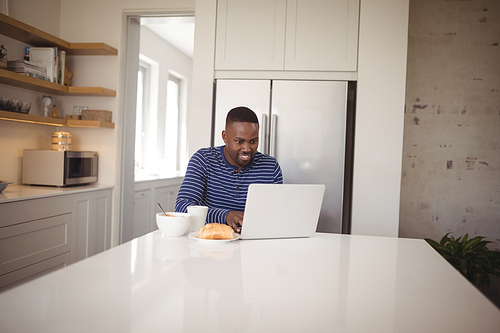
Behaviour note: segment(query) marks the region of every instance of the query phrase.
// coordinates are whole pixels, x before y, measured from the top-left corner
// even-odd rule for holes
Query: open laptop
[[[248,191],[244,215],[241,231],[241,239],[285,238],[296,237],[311,237],[316,231],[325,190],[325,185],[321,184],[250,184]]]

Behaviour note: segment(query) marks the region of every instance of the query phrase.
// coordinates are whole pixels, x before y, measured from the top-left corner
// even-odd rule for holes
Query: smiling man
[[[230,110],[226,118],[225,130],[221,131],[225,146],[202,148],[192,156],[188,165],[185,177],[178,193],[175,210],[179,212],[187,212],[187,206],[200,205],[208,206],[207,223],[224,223],[230,225],[236,232],[240,232],[242,223],[248,187],[252,183],[283,183],[282,171],[276,159],[257,151],[259,139],[259,128],[258,119],[254,112],[246,107],[237,107]]]

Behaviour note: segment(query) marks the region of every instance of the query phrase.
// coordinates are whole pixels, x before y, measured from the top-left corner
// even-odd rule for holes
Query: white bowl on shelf
[[[189,230],[190,224],[191,215],[186,213],[170,212],[166,212],[167,216],[162,212],[156,214],[156,222],[158,227],[164,236],[171,237],[179,237],[184,235]]]

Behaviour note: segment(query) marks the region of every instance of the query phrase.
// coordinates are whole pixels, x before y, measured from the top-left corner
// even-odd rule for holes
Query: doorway
[[[124,80],[122,81],[124,94],[122,98],[124,117],[121,148],[122,147],[120,189],[119,244],[123,243],[156,229],[155,217],[157,201],[163,198],[175,199],[175,195],[165,195],[165,186],[175,187],[183,173],[187,158],[186,135],[186,118],[190,106],[189,102],[194,40],[194,12],[149,13],[126,14],[125,27],[126,45],[122,70]]]

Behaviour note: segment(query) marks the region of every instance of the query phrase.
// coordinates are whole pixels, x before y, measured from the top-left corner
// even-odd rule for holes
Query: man
[[[230,110],[226,118],[225,130],[221,131],[225,146],[202,148],[192,156],[188,165],[186,174],[178,194],[175,208],[176,212],[187,212],[187,206],[200,205],[208,206],[207,223],[225,223],[232,227],[236,232],[240,232],[242,223],[248,188],[251,183],[283,183],[282,171],[276,159],[257,151],[259,139],[259,128],[258,119],[254,112],[246,107],[237,107]]]

